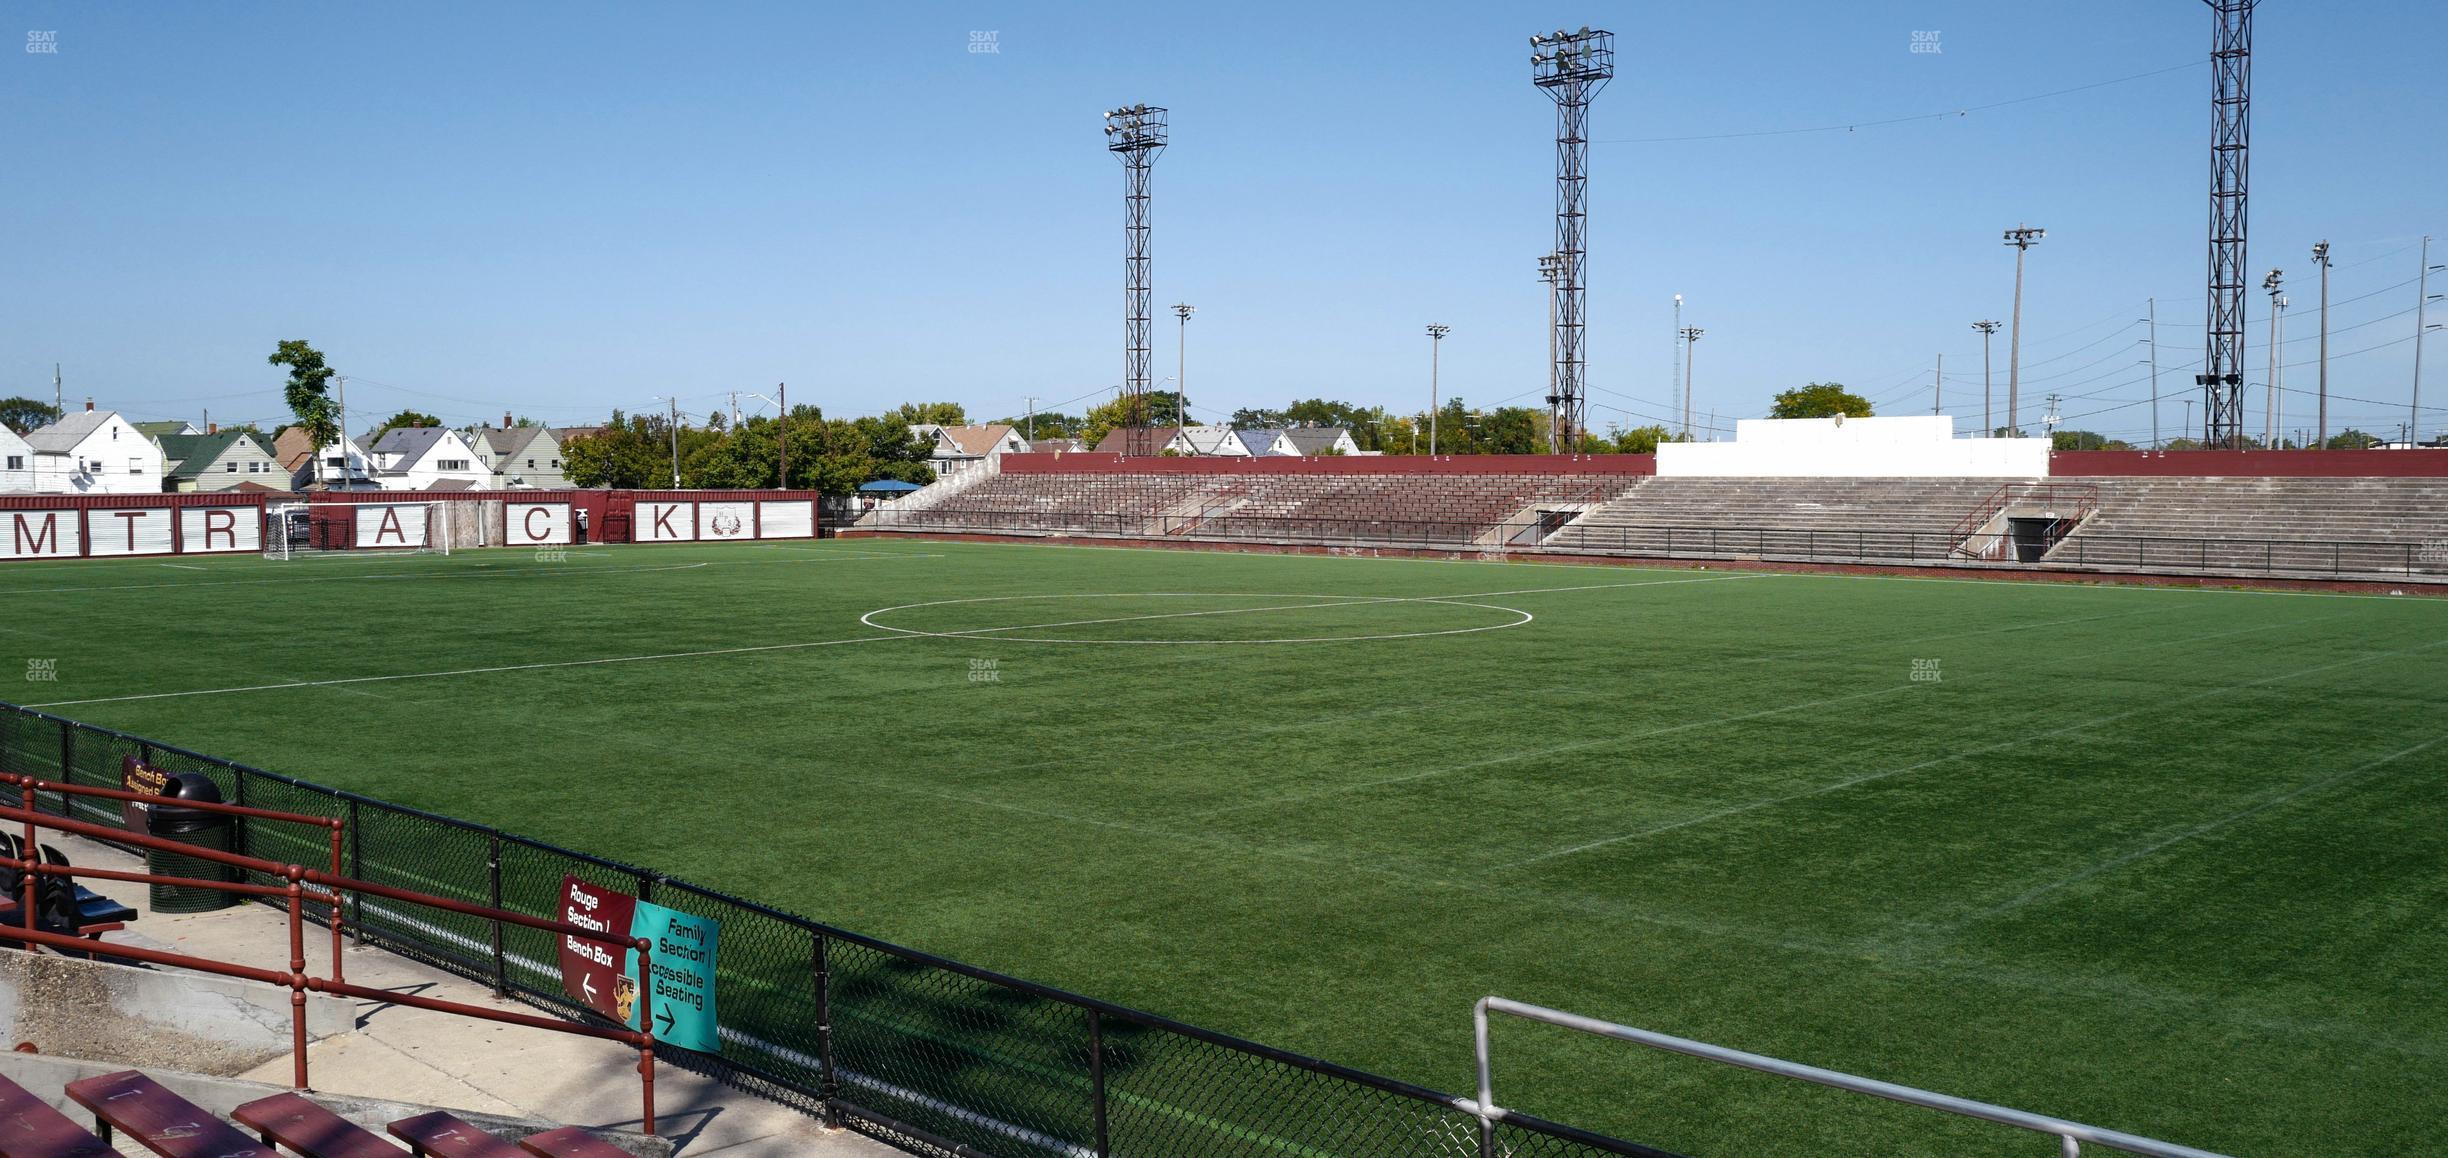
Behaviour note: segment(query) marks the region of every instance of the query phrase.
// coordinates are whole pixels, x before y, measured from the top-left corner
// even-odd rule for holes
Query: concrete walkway
[[[323,1039],[309,1046],[310,1081],[316,1090],[608,1129],[638,1130],[641,1110],[635,1051],[612,1042],[371,1001],[359,1003],[356,1031]],[[684,1156],[849,1158],[903,1153],[850,1131],[826,1129],[811,1117],[670,1065],[658,1065],[655,1084],[658,1130]],[[142,918],[108,940],[262,968],[288,969],[287,918],[271,907],[249,904],[209,914],[155,914],[148,909],[145,885],[87,880],[85,885],[145,912]],[[494,998],[490,988],[382,951],[350,944],[343,955],[349,983],[532,1015],[536,1008]],[[51,833],[45,837],[78,866],[141,870],[140,858],[103,845]],[[291,1059],[285,1055],[231,1076],[285,1085],[291,1080]],[[308,972],[328,973],[329,931],[307,931]]]

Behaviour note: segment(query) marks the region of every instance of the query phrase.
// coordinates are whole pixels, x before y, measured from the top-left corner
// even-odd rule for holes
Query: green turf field
[[[902,943],[1447,1090],[1470,1085],[1469,1003],[1488,993],[2235,1153],[2398,1153],[2435,1149],[2448,1091],[2448,601],[2423,599],[849,539],[788,546],[583,548],[556,562],[504,550],[446,557],[146,560],[0,567],[9,700],[634,862]],[[1694,1153],[2050,1153],[2051,1141],[1516,1023],[1497,1032],[1499,1096],[1522,1109]],[[56,660],[57,682],[13,682],[34,659]]]

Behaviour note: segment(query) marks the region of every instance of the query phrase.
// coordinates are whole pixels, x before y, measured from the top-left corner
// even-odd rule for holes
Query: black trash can
[[[160,802],[151,805],[147,824],[151,836],[223,852],[235,851],[235,818],[228,814],[180,806],[178,799],[220,804],[222,798],[213,780],[199,773],[182,773],[172,776]],[[239,902],[238,894],[194,886],[155,884],[149,888],[151,909],[165,913],[198,913],[223,909]],[[154,874],[223,882],[236,882],[238,869],[217,862],[157,849],[148,851],[148,870]]]

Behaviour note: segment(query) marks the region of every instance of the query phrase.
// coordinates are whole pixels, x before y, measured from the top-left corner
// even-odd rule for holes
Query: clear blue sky
[[[956,399],[979,419],[1108,390],[1121,378],[1120,166],[1102,150],[1101,111],[1140,100],[1171,107],[1174,145],[1155,165],[1155,300],[1192,302],[1189,386],[1203,413],[1319,395],[1415,411],[1425,403],[1428,321],[1445,322],[1444,388],[1482,406],[1543,392],[1544,304],[1534,260],[1552,244],[1552,108],[1528,80],[1528,33],[1587,22],[1617,32],[1619,75],[1594,108],[1590,296],[1594,423],[1666,415],[1674,293],[1698,326],[1697,409],[1756,416],[1776,389],[1814,379],[1846,381],[1893,412],[1928,409],[1931,360],[1945,352],[1950,410],[1978,424],[1979,318],[2007,317],[2013,264],[1999,231],[2022,221],[2050,231],[2031,255],[2025,314],[2026,395],[2062,390],[2075,426],[2148,435],[2138,318],[2156,295],[2170,434],[2201,348],[2210,16],[2200,0],[2077,0],[2047,4],[1127,5],[123,4],[11,3],[19,28],[56,32],[56,54],[7,53],[0,74],[10,150],[0,209],[11,242],[0,294],[0,393],[49,394],[52,362],[65,363],[69,394],[144,417],[280,420],[276,340],[309,338],[352,378],[352,412],[413,406],[461,423],[517,413],[572,423],[676,393],[695,414],[778,381],[833,413],[871,412],[906,399]],[[2251,265],[2289,272],[2289,361],[2312,358],[2317,292],[2308,246],[2334,241],[2333,355],[2333,379],[2335,424],[2395,431],[2409,388],[2414,239],[2448,262],[2440,67],[2448,5],[2265,0],[2257,22]],[[2157,71],[2158,75],[1993,109],[1849,131],[1723,137],[1970,108]],[[2267,298],[2251,294],[2249,431],[2259,431]],[[2448,405],[2448,339],[2433,338],[2432,398]],[[1173,373],[1174,323],[1159,311],[1155,363]],[[1939,53],[1910,52],[1914,31],[1937,31]]]

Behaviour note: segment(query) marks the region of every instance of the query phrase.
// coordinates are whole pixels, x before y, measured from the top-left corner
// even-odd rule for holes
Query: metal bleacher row
[[[879,511],[862,524],[871,528],[1370,545],[1495,546],[1641,557],[1783,559],[1983,566],[1965,547],[1964,520],[2010,480],[1906,478],[1719,478],[1557,474],[1320,473],[1174,474],[1082,471],[1075,473],[1008,473],[970,484],[938,505]],[[2421,478],[2132,477],[2070,480],[2097,491],[2097,503],[2040,558],[2023,564],[2070,570],[2448,579],[2448,480]]]
[[[281,1093],[238,1106],[225,1122],[140,1072],[129,1070],[72,1081],[64,1087],[67,1098],[93,1115],[91,1131],[18,1083],[0,1077],[0,1158],[77,1158],[118,1154],[112,1143],[114,1135],[169,1158],[275,1158],[284,1151],[309,1158],[399,1158],[403,1149],[297,1093]],[[533,1135],[514,1145],[445,1112],[434,1111],[387,1123],[387,1132],[408,1147],[405,1153],[436,1158],[626,1158],[625,1151],[572,1126]]]

